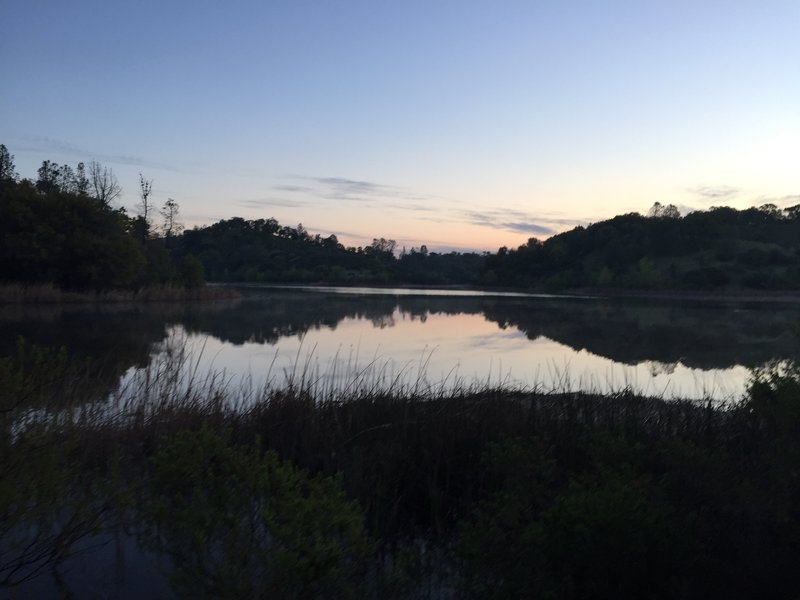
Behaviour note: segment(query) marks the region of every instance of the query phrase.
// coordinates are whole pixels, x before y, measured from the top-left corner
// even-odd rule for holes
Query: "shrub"
[[[205,426],[196,431],[183,431],[153,458],[141,506],[146,525],[143,535],[145,542],[168,554],[173,560],[171,583],[180,595],[240,598],[277,597],[340,597],[352,595],[367,549],[362,516],[356,504],[346,500],[338,478],[310,477],[289,463],[281,462],[273,451],[261,455],[258,442],[242,448],[233,445],[227,435],[217,433]]]

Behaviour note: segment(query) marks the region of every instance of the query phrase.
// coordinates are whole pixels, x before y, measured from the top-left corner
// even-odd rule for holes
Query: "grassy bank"
[[[166,576],[177,596],[246,597],[488,597],[793,598],[800,587],[800,481],[800,371],[791,367],[759,374],[743,400],[724,406],[641,397],[624,391],[614,395],[544,394],[502,389],[466,389],[453,393],[354,388],[346,400],[298,385],[259,393],[219,387],[212,376],[190,386],[174,379],[171,369],[152,370],[122,402],[85,403],[79,381],[85,369],[56,353],[38,352],[0,363],[0,420],[5,431],[0,457],[0,584],[11,586],[27,578],[56,573],[80,544],[101,532],[126,531],[144,550],[169,557]]]
[[[205,285],[201,287],[191,288],[172,285],[159,285],[147,286],[137,290],[113,290],[98,292],[78,292],[61,289],[51,284],[24,285],[13,283],[0,284],[0,304],[47,304],[94,303],[153,302],[193,301],[210,301],[234,298],[240,296],[236,290],[226,287]]]

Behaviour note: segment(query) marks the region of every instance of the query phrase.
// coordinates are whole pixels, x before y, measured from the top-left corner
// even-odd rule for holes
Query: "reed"
[[[40,376],[55,359],[46,355],[21,375],[19,365],[5,365],[4,384],[1,507],[8,524],[0,533],[3,548],[20,548],[19,532],[37,532],[32,547],[43,550],[36,562],[19,567],[20,555],[0,554],[0,580],[9,585],[65,561],[79,531],[88,536],[122,526],[133,532],[168,527],[148,520],[155,466],[182,436],[201,436],[189,445],[202,455],[205,443],[238,456],[273,456],[312,481],[331,481],[320,488],[347,498],[348,524],[363,520],[371,555],[365,572],[338,554],[347,575],[339,584],[368,597],[513,597],[532,593],[557,597],[589,597],[591,589],[619,589],[638,597],[746,597],[768,585],[778,592],[798,589],[797,561],[800,538],[796,465],[800,463],[800,374],[791,364],[756,375],[746,397],[721,404],[642,396],[627,388],[608,394],[516,388],[489,384],[431,384],[420,367],[416,381],[390,374],[374,361],[338,378],[321,379],[307,360],[256,389],[247,381],[234,383],[221,372],[201,373],[198,362],[179,345],[101,401],[90,397],[91,386],[77,383],[88,371],[62,364],[49,380]],[[614,554],[647,561],[632,571],[614,563]],[[211,486],[239,485],[222,473]],[[18,390],[36,403],[8,402]],[[231,458],[235,464],[249,464],[254,458]],[[237,501],[231,510],[251,510]],[[14,491],[27,489],[25,501]]]

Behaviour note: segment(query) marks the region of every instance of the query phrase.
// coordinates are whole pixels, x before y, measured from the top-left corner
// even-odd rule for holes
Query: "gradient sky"
[[[138,172],[154,180],[154,200],[160,205],[170,196],[180,204],[182,221],[189,226],[234,216],[271,217],[359,245],[381,235],[407,246],[494,250],[626,212],[646,212],[655,201],[696,209],[722,204],[740,208],[772,202],[782,207],[800,202],[800,1],[494,1],[270,0],[233,2],[171,1],[0,1],[0,139],[15,156],[20,175],[33,178],[42,159],[71,164],[96,159],[113,168],[125,191],[120,203],[131,209],[137,202]]]

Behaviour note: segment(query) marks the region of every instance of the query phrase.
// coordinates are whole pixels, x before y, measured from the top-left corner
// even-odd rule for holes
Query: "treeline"
[[[150,198],[153,183],[140,176],[138,216],[132,216],[110,204],[121,192],[112,171],[94,162],[73,168],[44,160],[35,180],[20,180],[7,149],[0,144],[0,234],[0,281],[29,283],[48,282],[70,289],[133,288],[165,282],[197,287],[206,279],[223,282],[276,282],[354,284],[400,284],[497,286],[542,290],[580,289],[711,290],[800,290],[800,205],[780,210],[774,203],[744,210],[722,207],[681,215],[675,206],[655,204],[647,216],[633,213],[572,230],[541,241],[533,238],[517,249],[500,248],[497,253],[436,253],[424,247],[399,250],[394,239],[376,238],[365,247],[344,247],[335,235],[312,235],[302,226],[284,226],[273,218],[250,220],[236,217],[184,232],[177,219],[179,206],[171,198],[162,207],[163,226],[154,226],[155,209]]]
[[[458,284],[548,290],[584,288],[617,288],[659,290],[697,290],[726,289],[779,290],[800,289],[800,205],[782,210],[771,204],[745,210],[722,207],[680,216],[676,208],[655,205],[648,216],[632,213],[556,235],[543,242],[533,238],[515,250],[500,248],[497,253],[429,253],[425,246],[397,253],[396,242],[380,238],[365,247],[344,247],[334,236],[311,235],[300,225],[296,228],[282,226],[274,219],[248,221],[237,217],[187,232],[177,241],[183,253],[197,256],[211,281],[433,284],[437,285]]]
[[[628,214],[556,235],[543,242],[533,238],[515,250],[501,249],[495,254],[487,256],[480,279],[481,284],[551,289],[590,288],[675,289],[697,290],[720,289],[736,289],[775,290],[800,289],[800,205],[781,210],[772,203],[744,210],[722,207],[690,213],[682,218],[673,206],[663,207],[657,203],[646,217],[636,213]]]
[[[124,208],[114,209],[110,203],[119,196],[121,191],[112,170],[93,161],[87,170],[83,162],[75,167],[43,161],[36,180],[20,179],[14,168],[13,156],[0,144],[0,282],[31,284],[50,283],[66,290],[136,289],[148,286],[168,284],[197,287],[204,283],[203,267],[198,260],[182,251],[173,232],[177,205],[170,200],[165,206],[165,223],[173,225],[172,229],[157,230],[150,216],[129,216]],[[150,182],[142,178],[142,202],[148,207]]]
[[[312,235],[300,224],[296,228],[280,225],[274,218],[249,220],[237,217],[218,222],[210,226],[186,231],[177,242],[181,252],[198,257],[208,278],[213,281],[327,283],[341,284],[362,283],[380,284],[397,283],[420,284],[476,284],[485,257],[476,253],[444,253],[429,252],[425,246],[407,251],[403,249],[396,257],[396,241],[383,238],[375,239],[370,245],[363,247],[346,247],[333,235],[328,236]]]
[[[0,145],[0,234],[0,281],[28,284],[51,283],[68,290],[133,289],[156,284],[176,284],[196,288],[206,279],[224,282],[364,283],[369,284],[407,283],[412,284],[476,284],[484,257],[476,253],[431,253],[423,246],[395,256],[397,242],[381,238],[364,247],[344,247],[335,236],[311,235],[301,224],[296,227],[283,226],[274,219],[245,220],[237,217],[185,232],[177,218],[179,205],[170,198],[158,212],[152,202],[152,182],[140,175],[136,216],[111,205],[122,193],[112,170],[95,162],[74,167],[44,160],[35,179],[19,179],[12,156],[4,145]],[[154,224],[160,214],[164,224]]]

